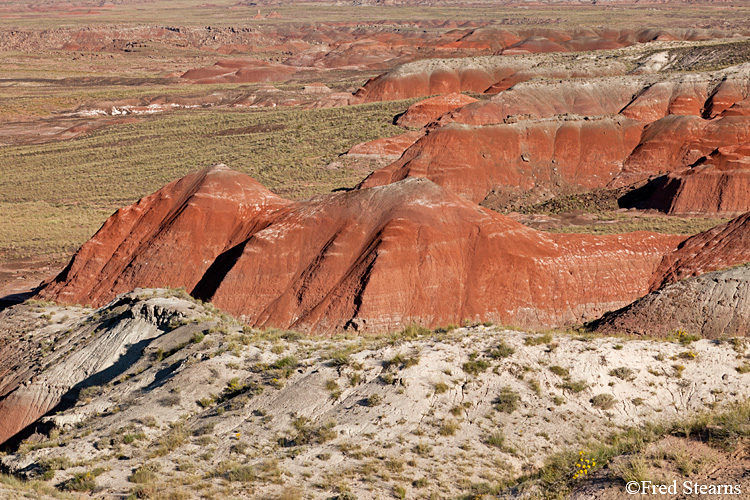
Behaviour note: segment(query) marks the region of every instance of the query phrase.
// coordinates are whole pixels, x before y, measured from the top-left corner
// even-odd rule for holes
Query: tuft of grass
[[[442,394],[448,391],[450,387],[446,383],[441,381],[434,384],[434,390],[435,394]]]
[[[616,405],[617,401],[611,394],[599,394],[592,397],[590,401],[593,407],[603,410],[607,410],[610,409]]]
[[[520,395],[507,385],[501,391],[497,398],[495,399],[494,403],[497,410],[506,413],[511,414],[517,410],[520,402]]]
[[[105,470],[97,468],[92,471],[81,472],[75,473],[73,477],[69,479],[60,485],[61,489],[68,491],[83,492],[95,492],[98,488],[95,478]]]
[[[151,484],[155,482],[157,478],[157,472],[159,471],[159,467],[154,463],[151,463],[143,465],[137,469],[129,476],[128,481],[138,484]]]
[[[475,376],[486,371],[490,367],[490,363],[483,359],[475,359],[467,362],[462,365],[463,371],[471,375]]]
[[[502,431],[498,431],[493,432],[486,437],[484,441],[486,445],[502,449],[504,449],[505,443],[505,437]]]
[[[460,424],[453,420],[448,420],[443,423],[440,427],[438,432],[442,436],[454,436],[460,427]]]
[[[235,482],[242,482],[247,483],[256,481],[256,476],[255,467],[250,465],[239,465],[232,468],[225,473],[225,477],[230,481]]]
[[[526,337],[524,343],[529,346],[533,346],[551,343],[553,339],[551,334],[547,333],[542,335],[534,336],[530,336]]]
[[[378,394],[372,394],[365,400],[366,406],[370,407],[374,407],[379,405],[382,403],[383,397]]]
[[[556,365],[549,367],[549,370],[556,375],[561,376],[559,377],[565,378],[569,377],[570,373],[569,369]]]
[[[432,332],[429,328],[416,324],[410,324],[400,332],[399,336],[403,338],[407,338],[411,339],[420,337],[431,334]]]
[[[635,371],[627,367],[618,367],[610,370],[609,375],[619,378],[623,380],[632,380],[635,376]]]
[[[515,351],[515,349],[508,345],[503,341],[501,340],[496,348],[492,349],[488,355],[494,359],[503,359],[511,356]]]
[[[588,383],[583,380],[574,381],[572,380],[567,380],[562,384],[561,388],[574,393],[578,393],[582,392],[588,388]]]

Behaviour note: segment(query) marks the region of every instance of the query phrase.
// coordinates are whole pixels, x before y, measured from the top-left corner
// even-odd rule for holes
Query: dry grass
[[[222,163],[252,176],[281,196],[301,198],[356,184],[367,174],[351,168],[325,169],[330,161],[356,143],[399,133],[400,129],[391,124],[392,117],[406,108],[411,100],[322,110],[279,109],[273,110],[195,110],[171,113],[148,118],[141,123],[113,126],[86,137],[60,143],[0,148],[0,163],[7,165],[0,180],[0,259],[69,251],[88,239],[114,210],[154,191],[165,184],[190,172],[212,164]],[[282,130],[235,135],[217,136],[220,132],[254,125],[278,125]]]
[[[728,218],[717,219],[713,218],[684,218],[673,216],[631,216],[616,214],[605,214],[601,216],[604,222],[596,222],[585,225],[567,226],[548,230],[549,232],[564,233],[577,233],[603,235],[608,234],[617,234],[636,231],[650,231],[660,233],[690,235],[705,231],[729,220]]]

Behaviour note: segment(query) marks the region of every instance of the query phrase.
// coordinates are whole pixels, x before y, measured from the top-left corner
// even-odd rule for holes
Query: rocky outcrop
[[[423,100],[412,105],[396,120],[396,124],[405,127],[423,127],[439,117],[443,114],[471,103],[478,102],[475,98],[458,93],[443,95],[430,98]]]
[[[537,77],[550,78],[565,78],[591,77],[626,74],[627,66],[621,60],[600,58],[587,61],[576,60],[574,56],[567,55],[553,60],[540,56],[491,56],[456,59],[434,59],[411,62],[401,65],[390,71],[369,80],[354,96],[365,102],[402,99],[439,94],[459,93],[468,91],[480,93],[498,93],[520,83]]]
[[[181,77],[199,84],[238,83],[249,83],[283,81],[289,80],[298,71],[294,67],[253,59],[224,59],[209,67],[192,69],[184,73]]]
[[[735,216],[750,211],[750,147],[743,145],[722,147],[718,148],[707,156],[701,158],[687,169],[675,171],[656,179],[643,189],[653,190],[653,194],[638,207],[656,209],[669,214],[684,215],[725,215]]]
[[[666,254],[654,274],[649,288],[652,292],[671,283],[675,283],[683,279],[713,271],[732,267],[750,262],[750,212],[730,221],[698,234],[687,239],[674,250]]]
[[[43,353],[35,360],[30,350],[26,353],[32,356],[14,368],[10,383],[4,383],[0,395],[0,443],[4,442],[37,421],[40,417],[61,405],[72,406],[82,389],[107,383],[118,376],[139,358],[149,341],[173,329],[170,324],[196,314],[176,298],[156,297],[146,301],[137,301],[137,293],[131,293],[120,297],[96,312],[96,320],[73,322],[66,333],[48,337],[42,328],[34,334],[51,348],[51,352]],[[4,363],[12,363],[13,357],[4,352],[0,351]],[[11,345],[24,342],[20,339],[14,339]]]
[[[466,105],[441,117],[438,121],[440,125],[455,122],[471,125],[482,125],[502,123],[512,116],[526,116],[536,118],[549,118],[559,115],[599,116],[616,114],[632,100],[633,96],[641,90],[646,80],[642,78],[603,77],[597,78],[531,81],[516,84],[489,99]]]
[[[354,146],[347,152],[347,156],[363,158],[381,158],[394,160],[400,158],[406,149],[407,149],[423,136],[423,132],[419,131],[410,131],[392,137],[377,139],[358,144]]]
[[[604,334],[618,334],[660,336],[667,336],[679,331],[712,339],[724,337],[741,337],[750,336],[750,267],[745,266],[724,271],[711,272],[670,284],[659,289],[623,308],[605,315],[591,325],[591,329]]]
[[[185,286],[194,296],[210,301],[254,326],[271,326],[327,333],[345,329],[368,331],[392,330],[413,322],[433,326],[471,319],[537,326],[562,325],[596,317],[604,311],[624,305],[645,293],[647,283],[663,253],[676,245],[680,237],[642,233],[608,236],[542,234],[464,199],[426,179],[412,178],[378,187],[328,195],[293,203],[277,198],[244,175],[219,167],[189,175],[112,216],[92,239],[81,248],[64,272],[40,291],[42,297],[59,301],[99,304],[135,287],[164,285]]]
[[[501,460],[509,474],[526,476],[529,466],[542,466],[544,456],[590,447],[593,435],[606,441],[614,429],[647,426],[657,412],[660,420],[705,418],[706,405],[719,401],[726,405],[743,401],[750,374],[738,373],[743,364],[732,344],[700,340],[689,345],[696,358],[684,363],[678,378],[670,360],[687,349],[678,343],[600,338],[581,339],[567,334],[539,335],[479,325],[442,332],[430,332],[367,343],[355,338],[297,340],[290,332],[248,332],[239,325],[225,324],[213,331],[203,322],[204,339],[171,349],[160,343],[173,332],[151,341],[140,359],[128,366],[120,377],[67,410],[43,418],[34,437],[39,446],[28,446],[0,455],[3,471],[57,485],[84,473],[86,465],[62,468],[49,480],[49,463],[91,464],[104,472],[94,478],[98,498],[115,498],[133,489],[133,472],[149,463],[147,470],[170,467],[169,481],[150,480],[144,486],[158,485],[159,494],[197,499],[204,490],[183,487],[224,467],[231,479],[241,472],[257,479],[248,498],[273,498],[291,483],[308,492],[332,477],[359,473],[362,466],[355,453],[377,454],[379,463],[391,470],[409,467],[410,477],[431,477],[434,461],[429,452],[446,460],[441,469],[445,477],[463,477],[475,485]],[[349,482],[350,497],[367,498],[393,496],[393,482],[375,480]],[[456,499],[470,491],[455,480],[442,485],[431,483],[419,490]],[[467,442],[473,443],[472,471],[462,468]],[[516,451],[525,445],[538,450],[533,461]],[[618,480],[609,499],[622,499],[622,483]],[[198,304],[180,300],[176,306],[201,308]],[[715,419],[711,422],[727,422],[727,433],[737,421]],[[713,433],[723,436],[725,427],[711,427]],[[486,415],[491,414],[496,425],[488,426]],[[284,485],[274,482],[283,470]],[[153,355],[163,346],[163,359]],[[242,467],[226,466],[243,459]],[[86,318],[99,325],[90,312]]]
[[[554,30],[523,30],[515,32],[483,27],[460,39],[437,46],[452,57],[460,59],[405,60],[403,64],[367,82],[356,95],[365,101],[390,100],[466,91],[498,93],[522,82],[541,77],[555,79],[588,78],[631,74],[634,69],[621,62],[615,62],[603,55],[584,58],[566,52],[575,51],[621,50],[615,54],[626,55],[622,48],[630,45],[655,41],[682,41],[706,40],[716,35],[688,30],[640,30],[581,30],[569,32]],[[707,89],[700,84],[694,89],[686,87],[675,93],[666,88],[675,111],[692,110],[706,94]],[[669,66],[675,59],[665,52],[664,61],[647,64],[641,61],[636,71],[641,74],[657,72]],[[552,52],[559,53],[554,59],[537,55]],[[438,52],[428,52],[430,58],[441,57]],[[661,100],[666,96],[661,91],[654,94]],[[647,105],[648,94],[638,103]],[[476,57],[466,58],[470,50]],[[486,54],[503,54],[489,57],[482,57]]]

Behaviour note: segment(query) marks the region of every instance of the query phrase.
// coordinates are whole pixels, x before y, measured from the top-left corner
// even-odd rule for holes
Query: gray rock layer
[[[620,333],[655,336],[665,336],[678,330],[712,339],[723,337],[747,336],[750,332],[750,267],[744,266],[721,271],[711,272],[669,285],[646,296],[619,310],[607,314],[590,326],[600,333]]]

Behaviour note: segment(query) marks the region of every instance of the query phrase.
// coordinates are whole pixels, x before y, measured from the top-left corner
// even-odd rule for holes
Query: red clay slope
[[[540,233],[465,200],[424,179],[409,179],[382,187],[327,195],[291,204],[273,196],[248,177],[219,167],[193,174],[114,214],[94,237],[76,255],[67,269],[39,293],[45,299],[101,305],[117,294],[141,286],[186,286],[195,296],[206,299],[255,326],[271,326],[329,333],[349,327],[361,331],[396,329],[414,321],[430,326],[480,319],[526,326],[559,325],[594,318],[603,312],[626,304],[645,293],[649,279],[662,255],[681,241],[680,237],[641,233],[609,236],[555,235]]]
[[[651,281],[649,291],[654,291],[668,284],[673,283],[685,278],[750,262],[750,212],[725,223],[689,238],[679,245],[677,249],[665,255]]]

